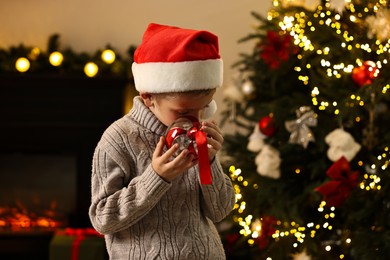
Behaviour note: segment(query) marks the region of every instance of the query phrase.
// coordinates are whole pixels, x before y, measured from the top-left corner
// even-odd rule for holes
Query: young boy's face
[[[149,94],[141,93],[141,96],[144,100],[144,102],[155,115],[164,125],[168,126],[172,124],[174,120],[182,116],[190,115],[195,117],[199,119],[202,115],[203,110],[207,107],[212,100],[215,92],[215,89],[205,94],[182,93],[178,94],[171,95],[167,94]]]

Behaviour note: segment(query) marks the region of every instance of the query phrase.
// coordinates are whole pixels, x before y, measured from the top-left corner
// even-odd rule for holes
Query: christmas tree
[[[390,259],[390,78],[390,14],[389,3],[385,0],[278,0],[273,0],[273,6],[265,17],[254,12],[253,17],[258,24],[242,41],[253,41],[254,47],[251,53],[244,53],[234,66],[237,72],[232,85],[225,89],[224,96],[228,109],[223,112],[223,124],[234,124],[236,131],[225,136],[225,167],[229,169],[237,195],[235,207],[229,219],[232,227],[225,231],[224,238],[228,259]]]

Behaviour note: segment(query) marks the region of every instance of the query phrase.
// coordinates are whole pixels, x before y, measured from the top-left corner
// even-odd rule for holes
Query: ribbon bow
[[[303,106],[296,110],[297,119],[295,120],[287,121],[285,124],[286,129],[291,133],[289,140],[290,143],[294,143],[301,144],[305,148],[307,148],[309,142],[315,140],[311,130],[310,130],[309,126],[312,127],[317,125],[317,114],[308,107],[307,106]]]
[[[348,197],[354,188],[358,184],[359,180],[359,171],[351,171],[349,163],[345,157],[342,157],[334,163],[332,165],[327,171],[327,175],[332,179],[326,183],[316,188],[315,190],[323,195],[325,200],[329,206],[340,206]]]
[[[176,127],[171,128],[166,135],[166,141],[168,145],[168,148],[172,146],[176,138],[182,138],[185,147],[181,148],[186,148],[191,152],[198,157],[198,163],[200,174],[200,184],[212,184],[212,178],[209,158],[207,144],[207,137],[205,133],[200,130],[201,125],[198,119],[194,117],[190,116],[185,116],[185,118],[192,122],[192,126],[188,128]],[[195,140],[196,146],[196,150],[195,148],[191,140]],[[181,152],[181,150],[178,151]]]

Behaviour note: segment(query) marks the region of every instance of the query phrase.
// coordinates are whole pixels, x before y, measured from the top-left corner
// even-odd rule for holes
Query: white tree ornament
[[[341,128],[337,128],[325,137],[325,141],[329,146],[327,153],[328,158],[333,162],[339,160],[343,155],[349,162],[354,158],[361,148],[360,144],[356,143],[352,135],[345,131]]]

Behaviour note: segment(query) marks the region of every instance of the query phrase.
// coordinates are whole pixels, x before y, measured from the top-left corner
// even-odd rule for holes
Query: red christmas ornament
[[[259,126],[259,130],[265,135],[269,137],[273,136],[277,130],[276,124],[272,116],[266,116],[262,118],[261,118],[258,124]]]
[[[258,238],[257,242],[260,249],[262,250],[266,248],[268,246],[270,237],[274,234],[276,230],[275,228],[277,221],[275,217],[273,216],[266,216],[262,218],[261,223],[261,234]]]
[[[169,128],[165,136],[166,142],[167,147],[170,148],[177,143],[179,144],[179,148],[175,154],[177,157],[184,149],[188,149],[192,154],[197,155],[196,143],[195,138],[195,134],[200,128],[200,123],[197,118],[188,116],[186,117],[181,117],[174,121]]]
[[[200,174],[200,180],[201,184],[211,184],[212,180],[210,164],[207,145],[207,138],[206,134],[201,129],[201,125],[198,119],[194,117],[190,116],[184,116],[186,117],[181,117],[175,120],[167,130],[165,138],[168,149],[172,147],[175,144],[179,144],[179,148],[173,156],[178,156],[184,149],[188,149],[195,157],[198,161],[199,168]]]
[[[282,63],[286,62],[292,54],[296,54],[298,52],[298,48],[293,44],[293,39],[291,35],[287,34],[280,34],[279,32],[271,31],[267,31],[267,37],[263,43],[259,45],[261,52],[260,56],[271,69],[278,69]]]
[[[360,87],[367,85],[372,83],[374,78],[378,76],[379,72],[379,70],[376,66],[375,62],[371,61],[366,61],[359,67],[355,67],[352,72],[352,78],[355,83]]]
[[[234,252],[235,246],[240,237],[240,234],[233,232],[235,233],[227,234],[225,238],[226,248],[228,254],[232,254]]]
[[[341,205],[349,196],[353,189],[358,185],[359,179],[359,171],[351,171],[349,162],[345,157],[341,157],[339,160],[332,164],[332,166],[328,169],[327,174],[332,180],[316,188],[315,190],[323,195],[323,199],[327,202],[327,206],[332,206],[337,207]]]

